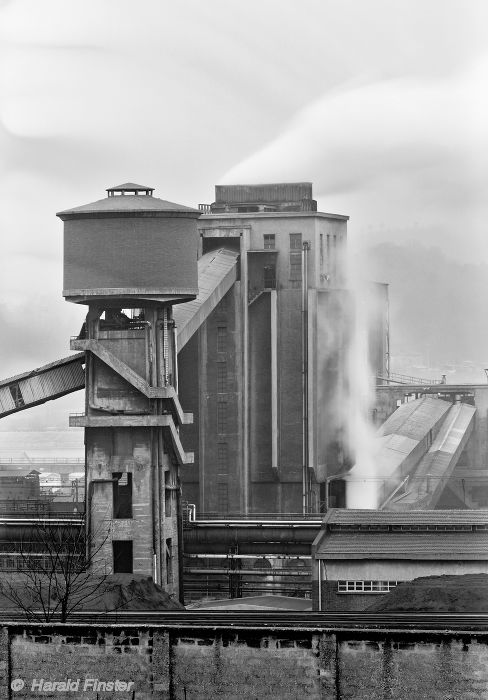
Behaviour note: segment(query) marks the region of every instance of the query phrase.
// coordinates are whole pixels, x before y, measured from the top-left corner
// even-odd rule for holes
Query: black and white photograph
[[[488,690],[488,1],[478,0],[0,0],[0,700],[487,700]]]

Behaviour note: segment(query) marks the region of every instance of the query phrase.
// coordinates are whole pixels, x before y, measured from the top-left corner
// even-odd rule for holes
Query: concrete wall
[[[93,700],[98,696],[92,686],[83,693],[85,679],[131,683],[129,691],[108,692],[101,689],[99,696],[107,699],[210,700],[217,698],[249,700],[264,698],[271,700],[295,700],[302,698],[329,700],[421,700],[469,700],[487,697],[488,679],[488,635],[484,633],[411,632],[397,633],[378,630],[374,632],[311,631],[306,629],[285,629],[242,631],[228,629],[196,631],[159,628],[98,629],[94,627],[41,626],[37,628],[12,626],[0,630],[0,698],[7,700],[14,698],[35,699],[43,697],[80,697]],[[75,682],[80,679],[79,692],[31,692],[33,678],[62,682],[69,678]],[[25,682],[24,687],[14,691],[9,688],[14,680]]]

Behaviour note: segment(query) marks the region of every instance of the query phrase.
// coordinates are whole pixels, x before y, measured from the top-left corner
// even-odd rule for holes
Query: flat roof
[[[220,213],[203,214],[200,218],[201,221],[207,221],[211,219],[234,219],[273,218],[309,218],[313,217],[329,219],[343,220],[347,221],[350,217],[346,215],[328,213],[311,211],[287,212],[280,212],[257,212],[243,213],[239,212],[231,213],[232,212]]]

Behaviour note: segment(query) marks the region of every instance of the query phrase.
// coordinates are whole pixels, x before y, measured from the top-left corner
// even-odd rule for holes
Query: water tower
[[[179,425],[192,421],[192,416],[183,412],[177,395],[177,352],[172,305],[194,299],[198,292],[197,265],[198,238],[196,221],[200,214],[197,210],[153,197],[153,187],[128,183],[108,189],[105,199],[57,213],[64,223],[64,296],[68,301],[88,305],[88,313],[79,337],[71,340],[71,349],[86,351],[86,390],[84,415],[70,417],[70,425],[85,427],[86,463],[86,523],[88,548],[96,554],[94,566],[111,573],[148,575],[176,596],[180,593],[179,558],[179,466],[192,461],[192,455],[185,453],[179,438]]]

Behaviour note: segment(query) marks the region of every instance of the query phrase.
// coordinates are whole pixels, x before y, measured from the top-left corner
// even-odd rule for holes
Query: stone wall
[[[174,627],[100,628],[93,626],[40,625],[36,627],[11,625],[0,630],[0,700],[47,698],[93,700],[97,698],[143,700],[213,700],[217,698],[228,700],[297,700],[305,697],[311,700],[469,700],[488,698],[488,633],[417,632],[355,631],[296,629],[205,629],[183,631]],[[66,683],[68,679],[78,687],[70,689],[46,687],[47,682]],[[95,682],[120,684],[116,687],[96,686]]]

